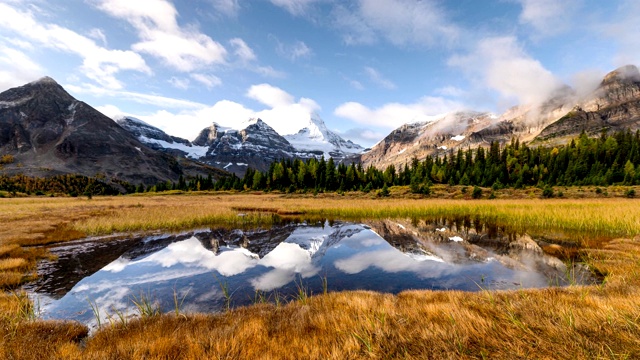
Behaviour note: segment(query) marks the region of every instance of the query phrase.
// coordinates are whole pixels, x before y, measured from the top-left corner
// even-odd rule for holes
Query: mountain
[[[193,159],[198,159],[206,154],[208,148],[195,146],[188,140],[166,134],[164,131],[145,122],[136,118],[129,116],[121,116],[114,119],[118,124],[134,136],[139,141],[151,148],[160,151],[165,152],[177,157],[187,157]]]
[[[326,158],[333,157],[335,161],[339,162],[349,156],[360,153],[364,150],[361,146],[346,140],[327,128],[323,120],[316,114],[312,114],[307,125],[296,134],[284,136],[294,148],[299,152],[305,152],[313,154],[317,156],[323,156]]]
[[[278,134],[273,128],[260,119],[252,119],[242,124],[240,130],[236,129],[224,128],[215,123],[201,131],[197,138],[193,141],[193,145],[207,148],[206,154],[198,159],[206,163],[240,175],[244,174],[249,166],[257,170],[263,171],[267,170],[272,162],[284,158],[289,159],[296,156],[296,151],[286,139]]]
[[[520,105],[511,108],[501,115],[470,111],[451,113],[430,121],[407,124],[395,130],[368,151],[362,154],[359,159],[366,166],[372,165],[382,169],[392,164],[398,167],[410,163],[413,158],[422,159],[431,155],[441,155],[462,149],[482,147],[488,147],[491,142],[496,141],[503,144],[515,138],[539,145],[555,146],[566,144],[569,140],[578,136],[583,131],[592,136],[600,135],[603,131],[640,130],[640,72],[636,66],[630,65],[615,70],[606,75],[598,87],[588,95],[579,97],[573,89],[567,86],[560,87],[539,105]]]
[[[283,159],[308,159],[312,157],[332,157],[338,163],[364,150],[361,146],[345,140],[327,128],[322,119],[315,115],[310,117],[308,124],[296,134],[282,136],[261,119],[249,119],[233,128],[223,127],[216,123],[202,130],[193,142],[172,136],[159,129],[132,117],[122,117],[115,119],[119,124],[133,135],[141,142],[154,149],[182,157],[188,157],[242,176],[249,167],[262,171],[268,170],[271,163]]]
[[[14,156],[14,162],[3,166],[2,173],[6,175],[22,174],[43,177],[64,174],[76,174],[93,177],[122,180],[135,184],[143,183],[149,185],[168,180],[177,181],[181,175],[188,176],[212,173],[220,175],[220,171],[183,159],[178,160],[172,156],[154,150],[146,146],[115,122],[85,103],[74,98],[52,79],[45,77],[37,81],[0,93],[0,154]]]
[[[425,121],[406,124],[393,131],[386,137],[360,156],[360,161],[366,166],[372,165],[382,169],[389,165],[402,166],[409,163],[413,157],[420,159],[430,155],[446,153],[450,150],[465,146],[469,143],[468,137],[475,131],[488,127],[496,118],[494,114],[475,112],[457,112],[440,117],[433,121]]]
[[[640,72],[636,66],[628,65],[613,71],[606,75],[598,87],[585,98],[577,102],[571,111],[567,112],[564,116],[548,126],[538,135],[536,141],[552,145],[562,144],[584,132],[591,136],[599,135],[604,131],[618,131],[628,129],[634,131],[640,129]]]

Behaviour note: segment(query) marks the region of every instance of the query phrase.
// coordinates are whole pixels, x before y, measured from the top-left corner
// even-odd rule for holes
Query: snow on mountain
[[[272,162],[285,158],[293,158],[296,151],[286,139],[278,134],[273,128],[260,119],[251,119],[233,128],[224,128],[215,123],[204,129],[194,141],[194,145],[209,149],[199,160],[216,167],[222,167],[226,170],[241,176],[245,173],[248,167],[265,172]],[[240,131],[236,128],[244,126]]]
[[[166,151],[175,155],[188,157],[194,159],[198,159],[206,155],[208,147],[192,145],[188,140],[166,134],[164,131],[141,120],[130,116],[122,116],[114,119],[120,126],[136,137],[139,141],[156,150]]]
[[[312,114],[307,125],[296,134],[284,136],[298,151],[315,153],[324,155],[326,159],[330,157],[339,158],[343,158],[347,155],[360,153],[364,150],[361,146],[350,141],[345,140],[334,132],[328,129],[322,119],[316,114]]]
[[[148,146],[179,156],[193,158],[210,165],[230,171],[242,176],[249,167],[265,172],[273,161],[296,158],[305,159],[323,156],[327,159],[332,156],[337,163],[363,151],[363,147],[346,140],[327,128],[320,116],[314,115],[309,117],[308,123],[297,134],[282,136],[263,120],[254,118],[224,127],[215,122],[210,126],[202,130],[193,142],[166,134],[165,132],[141,120],[129,116],[116,118],[118,124]]]

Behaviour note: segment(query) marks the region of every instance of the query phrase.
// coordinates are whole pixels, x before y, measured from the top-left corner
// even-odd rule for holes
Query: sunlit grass
[[[75,359],[200,358],[338,358],[630,358],[640,358],[640,239],[630,240],[640,233],[640,200],[591,197],[580,199],[558,199],[542,200],[525,192],[510,200],[407,199],[392,187],[392,198],[382,199],[362,193],[305,195],[257,194],[187,194],[167,196],[140,196],[80,198],[0,198],[0,236],[0,285],[5,289],[16,287],[33,272],[37,260],[48,256],[41,248],[31,246],[119,232],[171,231],[214,226],[242,227],[269,226],[287,216],[356,220],[394,218],[419,219],[466,216],[474,220],[493,222],[519,231],[536,232],[552,235],[556,232],[626,238],[596,244],[582,242],[581,258],[605,277],[602,285],[534,290],[459,292],[406,291],[398,295],[359,292],[330,293],[317,296],[300,296],[284,305],[277,296],[277,304],[260,304],[219,314],[188,314],[141,317],[127,322],[126,326],[108,325],[80,344],[88,329],[78,324],[33,320],[34,306],[22,295],[5,294],[0,297],[0,358]]]

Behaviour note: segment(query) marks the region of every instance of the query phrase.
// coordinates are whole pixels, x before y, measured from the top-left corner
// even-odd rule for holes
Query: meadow
[[[335,194],[213,193],[183,193],[83,198],[57,197],[0,198],[0,285],[5,290],[0,299],[0,357],[5,358],[105,359],[176,358],[562,358],[640,358],[640,200],[624,198],[625,188],[611,187],[598,191],[594,188],[563,188],[563,199],[542,199],[537,188],[524,191],[504,190],[493,200],[471,200],[462,188],[436,188],[430,198],[411,196],[406,188],[392,188],[388,199],[360,193]],[[579,258],[604,278],[600,285],[530,290],[462,292],[408,291],[395,295],[366,292],[347,292],[301,296],[284,303],[260,304],[216,314],[184,314],[177,310],[164,315],[143,311],[138,319],[110,325],[87,338],[88,329],[80,324],[36,320],[36,307],[20,291],[20,285],[35,276],[36,261],[50,256],[41,245],[115,233],[151,233],[217,226],[242,227],[267,226],[292,216],[307,219],[333,218],[348,220],[394,218],[465,216],[529,232],[549,233],[580,244]]]

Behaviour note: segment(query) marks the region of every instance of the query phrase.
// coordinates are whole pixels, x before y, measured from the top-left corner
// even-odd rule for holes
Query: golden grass
[[[605,273],[613,270],[604,285],[469,293],[454,291],[406,291],[396,295],[362,291],[335,293],[311,297],[302,302],[295,300],[283,306],[263,304],[237,309],[220,314],[169,315],[148,317],[104,328],[88,339],[83,347],[76,342],[83,331],[67,323],[26,322],[20,325],[21,335],[5,335],[3,349],[5,356],[44,359],[208,359],[361,359],[395,358],[418,359],[516,359],[525,358],[558,359],[632,359],[640,357],[640,239],[630,240],[619,239],[609,243],[603,249],[588,251],[592,265]],[[30,344],[33,354],[24,349],[25,344]],[[45,334],[41,340],[35,335],[41,332]]]
[[[29,264],[27,260],[23,258],[10,258],[8,259],[0,259],[0,271],[14,270],[17,269],[26,268]]]
[[[605,284],[596,286],[471,293],[456,292],[408,291],[396,296],[369,292],[331,293],[277,307],[263,304],[215,315],[155,316],[104,328],[80,345],[87,329],[77,324],[30,320],[24,297],[7,294],[0,296],[0,358],[53,359],[146,359],[257,358],[263,359],[300,358],[322,359],[371,358],[558,358],[563,359],[616,358],[640,358],[640,238],[585,244],[583,256],[593,268],[606,275]],[[534,199],[469,201],[446,199],[373,199],[369,195],[349,194],[344,197],[332,194],[310,195],[244,194],[190,194],[181,196],[135,196],[86,199],[70,198],[15,198],[0,200],[0,224],[11,224],[0,229],[0,258],[8,264],[27,264],[20,273],[9,266],[0,273],[0,284],[6,288],[17,284],[46,253],[30,245],[70,240],[90,234],[132,231],[177,230],[196,227],[268,225],[279,218],[273,214],[352,219],[399,217],[412,218],[460,215],[512,225],[520,229],[599,233],[604,236],[618,235],[631,238],[640,233],[640,204],[638,200],[601,198],[549,200]]]

